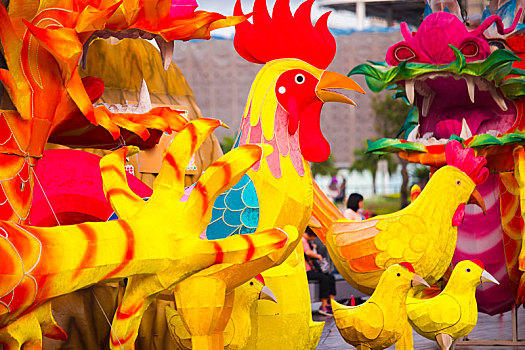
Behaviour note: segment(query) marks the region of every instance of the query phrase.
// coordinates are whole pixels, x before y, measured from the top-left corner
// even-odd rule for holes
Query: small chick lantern
[[[475,295],[476,287],[484,282],[499,283],[492,275],[485,270],[482,262],[478,260],[463,260],[456,265],[446,286],[442,292],[434,298],[422,300],[409,297],[406,305],[409,322],[417,333],[428,339],[437,341],[441,349],[450,349],[453,341],[470,333],[477,323],[478,310]]]
[[[422,278],[414,273],[413,266],[409,263],[404,262],[389,267],[382,275],[376,289],[372,295],[365,303],[358,306],[348,307],[341,305],[334,301],[333,305],[336,324],[344,340],[358,349],[370,349],[375,350],[386,349],[398,341],[406,328],[399,326],[406,323],[407,316],[406,305],[406,298],[411,287],[419,285],[429,286]]]

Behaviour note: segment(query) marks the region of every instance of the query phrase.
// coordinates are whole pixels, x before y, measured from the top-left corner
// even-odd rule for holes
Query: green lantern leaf
[[[487,134],[484,134],[480,135],[475,135],[472,141],[469,145],[469,147],[482,147],[494,145],[502,145],[502,142],[500,141],[495,137],[491,135]]]
[[[405,80],[412,79],[423,74],[439,72],[449,72],[455,74],[464,74],[482,77],[489,80],[502,87],[502,90],[507,98],[517,98],[525,96],[525,70],[512,67],[513,63],[521,59],[509,50],[497,50],[491,53],[487,59],[481,61],[467,62],[463,54],[456,48],[452,46],[456,59],[448,65],[441,65],[422,63],[415,63],[404,61],[397,66],[392,67],[388,70],[388,65],[385,63],[374,62],[366,64],[361,64],[350,71],[349,75],[361,74],[365,76],[367,83],[372,91],[377,92],[387,89],[394,83]],[[516,77],[506,78],[510,75],[518,76]]]
[[[366,153],[372,153],[376,154],[383,153],[396,153],[399,151],[406,151],[427,152],[426,147],[421,144],[408,142],[402,142],[397,139],[384,138],[376,141],[367,140],[368,146]]]
[[[452,45],[449,44],[449,46],[453,51],[456,58],[456,60],[450,64],[451,68],[453,68],[454,72],[458,73],[462,71],[466,66],[467,63],[465,58],[461,51]]]
[[[418,108],[414,106],[414,107],[410,109],[403,125],[395,137],[399,137],[402,133],[405,140],[409,137],[408,136],[413,129],[418,125],[419,121],[419,112]]]

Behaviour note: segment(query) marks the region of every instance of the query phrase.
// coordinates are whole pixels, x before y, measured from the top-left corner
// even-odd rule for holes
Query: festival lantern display
[[[132,265],[146,256],[134,257],[145,246],[137,247],[131,229],[111,230],[113,235],[123,234],[124,243],[115,250],[116,263],[120,251],[128,246],[119,267],[106,266],[107,272],[90,266],[95,261],[104,265],[108,252],[99,257],[91,249],[113,237],[97,237],[97,229],[91,230],[90,226],[100,227],[102,236],[106,229],[124,221],[44,228],[33,228],[19,225],[26,223],[32,201],[34,173],[31,169],[42,155],[47,139],[59,140],[75,134],[72,145],[111,148],[124,144],[136,144],[141,147],[152,147],[163,133],[191,129],[203,123],[188,124],[184,111],[163,106],[150,108],[109,109],[104,105],[92,105],[104,92],[104,81],[90,75],[80,79],[78,62],[85,62],[89,45],[95,37],[140,38],[155,39],[161,50],[165,68],[171,59],[173,40],[209,39],[211,30],[236,24],[245,20],[246,16],[228,17],[204,11],[195,11],[196,1],[130,1],[90,2],[86,1],[34,2],[10,1],[6,6],[0,5],[0,35],[5,63],[0,72],[0,78],[5,88],[2,97],[1,119],[3,136],[0,151],[2,158],[2,218],[5,232],[2,236],[4,260],[14,262],[4,265],[2,288],[2,326],[0,330],[2,341],[9,348],[41,346],[41,333],[59,338],[64,336],[52,319],[50,302],[53,298],[101,281],[120,279],[125,275],[141,275],[136,279],[130,278],[125,299],[140,302],[142,292],[130,285],[141,286],[144,276],[157,274],[156,269],[136,270]],[[260,161],[262,148],[244,148],[210,169],[218,178],[210,182],[219,190],[227,188],[239,171],[247,170],[252,164],[246,165],[250,160]],[[230,259],[228,251],[216,251],[221,245],[220,241],[210,243],[214,253],[204,251],[195,255],[199,263],[179,268],[169,278],[165,276],[160,284],[168,288],[192,273],[212,264]],[[116,326],[125,336],[114,334],[112,340],[131,348],[137,335],[136,328],[150,297],[140,308],[134,308],[129,317],[115,317]],[[58,241],[79,246],[66,253],[76,255],[61,266],[54,246],[45,245],[43,237],[55,232]],[[235,247],[238,251],[248,249],[249,254],[235,253],[230,262],[243,262],[261,257],[264,244],[256,246],[257,234],[251,238],[255,246]],[[110,201],[126,216],[136,195],[119,187],[129,196],[124,198],[117,192]],[[278,249],[287,240],[284,232],[277,230],[269,240],[269,252]],[[189,151],[195,151],[197,132],[189,139],[186,154],[183,147],[177,155],[185,159]],[[124,171],[106,170],[105,184],[114,183],[113,176],[123,179]],[[213,199],[214,192],[204,193],[198,190],[187,199],[200,196],[203,201]],[[171,169],[180,175],[185,173],[185,164],[170,164]],[[75,273],[67,267],[82,258],[87,259],[84,265],[80,262]],[[64,273],[75,277],[78,282],[63,282]],[[204,121],[210,131],[217,126],[216,122]],[[197,226],[199,221],[194,221],[187,229],[188,233]],[[235,170],[234,164],[246,166],[245,170]],[[200,211],[207,209],[206,203],[200,203]],[[122,315],[125,300],[116,315]],[[199,258],[213,253],[214,259]],[[89,273],[83,274],[82,268],[87,266]],[[154,207],[160,204],[148,203],[146,207]],[[107,159],[116,161],[114,154]],[[121,158],[126,151],[118,151]],[[22,259],[17,264],[16,255]]]
[[[127,148],[122,148],[100,160],[105,195],[119,216],[120,220],[43,228],[19,225],[1,221],[3,266],[1,273],[3,326],[0,332],[0,342],[13,349],[26,345],[41,346],[41,332],[48,336],[62,338],[66,336],[53,319],[50,301],[55,297],[75,291],[101,281],[128,278],[126,290],[113,320],[111,346],[117,348],[133,348],[143,313],[158,293],[171,288],[186,277],[213,264],[233,264],[259,259],[284,246],[288,238],[284,231],[276,229],[252,235],[248,240],[241,235],[213,242],[198,238],[210,217],[214,198],[234,183],[255,163],[261,160],[263,153],[272,151],[269,146],[248,145],[231,152],[208,168],[186,201],[179,200],[184,196],[184,172],[179,164],[186,164],[196,149],[221,122],[216,120],[201,119],[191,122],[178,134],[171,146],[153,189],[152,197],[146,203],[128,187],[123,163]]]
[[[260,143],[272,145],[274,150],[267,158],[254,166],[241,181],[219,197],[214,204],[211,222],[202,236],[211,240],[241,233],[248,233],[274,227],[295,226],[299,232],[303,232],[311,216],[313,189],[309,162],[321,162],[327,159],[330,153],[330,147],[320,130],[321,108],[325,102],[337,102],[354,104],[350,99],[331,90],[339,88],[362,93],[362,89],[352,80],[340,74],[325,70],[333,59],[336,51],[335,40],[327,27],[328,14],[324,14],[313,26],[310,15],[313,0],[304,1],[292,16],[288,0],[280,0],[275,3],[272,18],[268,12],[265,0],[255,0],[251,22],[247,21],[237,24],[234,40],[235,49],[242,57],[251,62],[264,64],[252,83],[235,146]],[[299,235],[287,243],[286,251],[272,263],[273,267],[261,273],[267,285],[275,295],[278,303],[259,303],[257,307],[257,317],[247,349],[314,349],[320,339],[323,323],[312,321],[309,290],[305,270],[303,252]],[[244,16],[239,0],[233,13],[237,16]],[[209,272],[209,278],[222,278],[214,270]],[[254,275],[246,274],[245,283]],[[246,272],[252,270],[248,263]]]
[[[231,309],[231,311],[221,313],[220,322],[216,323],[215,330],[224,333],[223,340],[223,349],[230,350],[241,350],[245,348],[254,330],[252,319],[256,318],[257,301],[262,300],[266,300],[272,302],[277,302],[271,290],[264,285],[264,281],[263,276],[259,275],[248,282],[236,288],[232,303],[224,306],[223,310]],[[179,350],[188,350],[195,349],[195,346],[192,347],[192,335],[189,333],[178,312],[168,307],[166,307],[166,314],[168,325],[172,336],[175,340]],[[210,331],[206,330],[202,333],[206,335]],[[195,309],[197,312],[201,309]]]
[[[484,282],[500,284],[493,276],[484,269],[483,263],[479,260],[465,260],[456,265],[445,288],[438,296],[428,299],[419,299],[408,297],[406,306],[409,322],[416,332],[428,339],[436,341],[442,350],[448,350],[456,339],[466,336],[473,330],[477,323],[478,311],[475,293],[477,286]]]
[[[525,84],[525,73],[522,69],[523,35],[519,22],[523,12],[516,1],[510,1],[501,6],[485,10],[480,24],[475,28],[467,28],[463,20],[446,11],[435,11],[427,5],[423,21],[418,30],[412,33],[405,24],[400,25],[404,40],[391,46],[388,50],[385,63],[369,63],[356,66],[349,74],[363,74],[370,89],[375,92],[387,89],[396,91],[395,96],[404,99],[415,107],[414,113],[410,113],[402,128],[403,137],[399,139],[382,139],[369,143],[368,152],[396,153],[410,162],[430,166],[432,174],[446,164],[445,145],[453,139],[473,149],[477,155],[485,157],[490,171],[487,181],[478,188],[488,206],[485,215],[479,210],[467,211],[463,222],[458,228],[458,239],[454,255],[453,264],[463,260],[482,259],[490,271],[494,271],[500,285],[485,286],[477,290],[477,299],[480,311],[493,315],[510,310],[513,306],[522,304],[525,296],[525,255],[523,247],[523,174],[520,170],[523,166],[524,121],[523,116]]]
[[[376,350],[385,349],[396,343],[403,335],[404,329],[401,325],[405,323],[407,318],[406,299],[412,287],[421,286],[429,287],[428,283],[419,276],[414,273],[414,269],[410,263],[404,262],[392,265],[383,272],[374,292],[366,302],[357,306],[345,306],[333,301],[334,317],[339,331],[346,342],[355,346],[359,350],[372,349]]]
[[[312,179],[310,164],[327,160],[331,149],[320,128],[321,110],[325,102],[356,103],[333,89],[365,93],[351,78],[327,70],[335,55],[337,43],[328,29],[328,12],[311,24],[312,0],[305,0],[293,14],[288,0],[276,0],[271,17],[264,0],[255,0],[252,14],[245,14],[238,0],[232,17],[198,10],[195,0],[13,1],[0,6],[0,37],[5,64],[0,73],[5,92],[0,97],[0,311],[0,343],[7,349],[42,348],[42,335],[63,340],[67,337],[52,315],[52,300],[101,283],[120,282],[121,292],[108,335],[110,348],[134,349],[145,312],[159,294],[172,298],[174,308],[162,309],[162,321],[180,349],[316,349],[324,322],[313,322],[300,233],[312,222],[341,275],[356,288],[372,296],[364,305],[346,308],[334,302],[334,317],[344,339],[359,348],[384,349],[397,342],[400,348],[410,348],[411,326],[443,347],[471,331],[476,322],[475,288],[484,278],[496,282],[474,258],[483,259],[502,283],[478,292],[479,310],[493,314],[523,302],[525,294],[522,192],[525,188],[524,76],[517,56],[524,55],[522,34],[515,31],[522,12],[513,0],[502,6],[494,16],[486,12],[479,27],[467,29],[455,13],[427,10],[420,28],[413,34],[405,23],[401,27],[404,40],[389,48],[385,63],[372,62],[355,67],[350,74],[363,74],[372,92],[391,89],[416,108],[402,127],[406,139],[383,139],[369,143],[369,152],[396,153],[409,161],[431,166],[431,179],[409,206],[394,213],[357,222],[345,219]],[[159,85],[151,76],[154,68],[169,73],[175,40],[209,39],[211,30],[236,25],[233,43],[238,54],[249,62],[263,65],[251,87],[234,148],[205,169],[202,160],[190,185],[186,172],[197,149],[223,122],[187,116],[190,109],[164,102],[152,103],[147,81]],[[151,188],[125,172],[124,164],[131,152],[151,148],[160,142],[166,149],[160,170],[149,170]],[[155,51],[150,44],[133,44],[132,39],[156,40],[162,60],[154,66],[144,65],[133,73],[131,59],[116,70],[129,71],[129,91],[118,90],[120,76],[112,75],[108,67],[117,67],[127,48],[148,55]],[[436,284],[452,263],[458,263],[444,291],[433,299],[412,289],[414,282]],[[75,150],[44,150],[47,141],[78,148],[117,149],[101,158]],[[440,311],[458,316],[453,330],[446,332],[436,316]],[[48,191],[32,192],[40,175]],[[464,299],[454,287],[469,282]],[[137,104],[122,100],[139,90]],[[107,65],[95,61],[103,55],[111,55]],[[495,41],[506,43],[504,49],[493,49]],[[61,162],[72,165],[58,172]],[[456,297],[457,305],[442,300]]]

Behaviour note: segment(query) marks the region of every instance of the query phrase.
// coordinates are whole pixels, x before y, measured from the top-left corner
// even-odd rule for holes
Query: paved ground
[[[469,336],[470,339],[512,339],[512,334],[511,313],[508,312],[502,315],[489,316],[484,314],[479,314],[478,323],[476,327]],[[325,321],[326,323],[317,350],[325,350],[354,349],[354,347],[346,343],[340,335],[338,330],[332,317],[325,317],[314,313],[314,320]],[[461,344],[456,346],[456,349],[475,350],[473,349],[486,350],[525,350],[525,346],[469,346]],[[414,333],[414,348],[417,350],[439,350],[439,347],[434,343]],[[518,339],[525,339],[525,309],[520,307],[518,313]],[[389,350],[395,348],[391,347]]]

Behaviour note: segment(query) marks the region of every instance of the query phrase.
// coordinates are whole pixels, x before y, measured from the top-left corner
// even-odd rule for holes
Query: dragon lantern
[[[204,11],[195,11],[196,1],[147,0],[99,1],[74,0],[70,1],[37,1],[10,1],[7,10],[4,5],[0,5],[0,38],[2,43],[4,64],[0,66],[0,77],[9,97],[3,96],[0,108],[0,155],[2,167],[0,178],[0,219],[24,222],[28,216],[32,195],[33,175],[30,169],[41,156],[46,142],[54,137],[75,134],[75,144],[93,145],[95,134],[98,147],[111,148],[123,142],[149,148],[158,141],[162,133],[180,129],[186,122],[180,112],[167,107],[159,107],[136,113],[128,111],[109,110],[105,105],[93,106],[104,90],[104,81],[95,77],[80,78],[78,63],[85,60],[89,44],[94,37],[126,37],[154,39],[158,42],[166,64],[170,62],[174,40],[209,39],[211,30],[235,24],[245,19],[244,16],[228,17]]]
[[[525,107],[525,72],[520,61],[525,53],[523,36],[518,24],[522,12],[513,0],[502,6],[493,16],[488,9],[484,12],[482,23],[476,28],[470,29],[456,16],[448,12],[433,12],[428,5],[424,19],[416,33],[411,33],[406,24],[400,25],[404,40],[395,44],[388,49],[385,62],[372,62],[355,67],[349,74],[363,74],[371,91],[395,90],[395,97],[402,98],[414,106],[400,132],[405,137],[398,139],[383,139],[369,143],[368,151],[378,153],[397,153],[408,161],[430,166],[432,173],[445,164],[445,146],[449,140],[454,139],[475,150],[477,155],[487,158],[490,177],[479,189],[487,206],[486,216],[477,208],[468,207],[464,221],[458,228],[458,241],[453,263],[466,259],[479,258],[485,261],[498,280],[502,282],[500,286],[492,285],[478,291],[478,303],[481,311],[491,314],[508,311],[514,303],[520,305],[525,299],[525,250],[523,245],[525,180],[523,173],[525,158],[525,121],[523,115]]]

